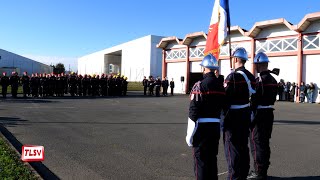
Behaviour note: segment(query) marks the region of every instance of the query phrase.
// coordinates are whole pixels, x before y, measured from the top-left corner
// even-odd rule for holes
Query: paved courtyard
[[[108,179],[123,180],[132,179],[153,180],[157,179],[166,180],[194,180],[192,150],[185,144],[189,100],[187,96],[182,95],[170,97],[145,97],[130,93],[128,97],[114,98],[79,98],[73,99],[69,98],[31,99],[0,99],[0,122],[5,128],[1,127],[1,130],[17,148],[23,144],[43,145],[45,149],[45,160],[42,164],[36,163],[32,164],[48,179]],[[284,102],[276,103],[275,121],[271,145],[272,149],[270,170],[269,175],[274,179],[320,179],[320,104],[299,104]],[[219,172],[219,179],[225,179],[227,170],[222,141],[220,141],[220,149],[218,158]]]

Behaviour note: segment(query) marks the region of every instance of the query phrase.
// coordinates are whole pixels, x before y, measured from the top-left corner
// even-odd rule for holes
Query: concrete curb
[[[5,142],[11,149],[15,151],[16,155],[19,157],[21,157],[21,154],[19,152],[10,142],[2,133],[1,131],[0,133],[0,138],[2,138]],[[24,162],[22,161],[23,164],[28,167],[35,176],[37,179],[42,180],[44,179],[40,176],[40,175],[28,162]],[[2,128],[5,128],[1,123],[0,126],[2,126]]]

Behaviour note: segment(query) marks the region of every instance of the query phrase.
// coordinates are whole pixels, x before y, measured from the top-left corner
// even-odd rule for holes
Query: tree
[[[58,63],[54,66],[53,67],[53,72],[54,74],[58,74],[65,73],[65,67],[63,63]]]

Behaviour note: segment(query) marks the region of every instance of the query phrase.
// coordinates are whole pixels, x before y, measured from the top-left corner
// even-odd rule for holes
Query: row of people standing
[[[144,95],[147,95],[147,92],[149,96],[153,96],[154,94],[154,90],[155,88],[157,98],[158,97],[160,97],[161,86],[162,88],[162,95],[164,96],[168,96],[168,87],[170,87],[171,91],[171,95],[174,95],[174,90],[175,86],[173,78],[172,79],[170,82],[170,84],[166,77],[161,81],[160,77],[157,77],[155,80],[153,76],[149,76],[149,79],[145,78],[147,77],[145,75],[143,81],[142,79],[142,84],[144,88]]]
[[[34,97],[40,97],[57,96],[61,97],[66,94],[70,94],[72,96],[125,96],[127,92],[128,83],[126,77],[118,75],[109,75],[109,76],[102,74],[101,77],[94,75],[93,76],[89,75],[76,75],[74,72],[70,75],[66,75],[63,73],[57,75],[53,74],[40,74],[36,73],[31,75],[31,78],[25,71],[23,76],[19,77],[17,72],[13,72],[9,78],[4,71],[4,73],[0,80],[0,83],[2,87],[2,94],[5,99],[7,92],[7,87],[11,86],[12,97],[16,98],[19,85],[22,84],[23,93],[23,97],[31,96]]]
[[[312,81],[310,84],[306,84],[303,82],[302,81],[299,87],[297,87],[297,91],[298,89],[300,90],[299,97],[300,103],[304,103],[306,98],[307,98],[307,103],[314,103],[315,96],[316,90],[316,86]],[[319,92],[320,94],[320,91]]]
[[[296,97],[299,97],[299,102],[301,103],[305,103],[303,102],[307,101],[307,103],[314,103],[314,101],[316,94],[316,83],[315,85],[312,81],[310,84],[306,84],[303,82],[300,83],[300,85],[297,85],[294,81],[293,83],[287,82],[283,82],[285,81],[281,79],[279,83],[278,84],[278,89],[279,101],[289,101],[294,102],[296,101]],[[299,95],[298,93],[299,91]]]
[[[270,147],[269,143],[271,136],[274,117],[273,114],[273,106],[276,100],[278,83],[268,69],[269,58],[263,53],[258,53],[254,59],[255,68],[259,75],[256,79],[244,66],[248,58],[247,51],[243,48],[237,48],[232,55],[232,60],[235,70],[230,73],[226,78],[224,87],[219,79],[213,72],[219,68],[217,59],[211,54],[205,56],[201,63],[204,79],[198,82],[194,85],[190,94],[190,100],[188,123],[186,141],[189,146],[193,147],[194,169],[195,175],[197,180],[217,180],[217,158],[220,135],[222,129],[226,160],[228,167],[228,179],[267,179],[267,173],[270,163]],[[250,136],[250,146],[254,165],[254,169],[249,175],[250,163],[250,159],[248,143]]]

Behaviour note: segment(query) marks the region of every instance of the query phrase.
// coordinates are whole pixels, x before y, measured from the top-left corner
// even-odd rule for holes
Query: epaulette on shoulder
[[[202,91],[200,91],[200,87],[201,81],[199,81],[195,83],[192,89],[190,94],[198,94]]]
[[[199,95],[201,98],[202,94],[200,88],[201,81],[197,81],[199,82],[195,83],[190,93],[190,100],[193,100],[195,98],[196,101],[200,100],[199,99]]]

